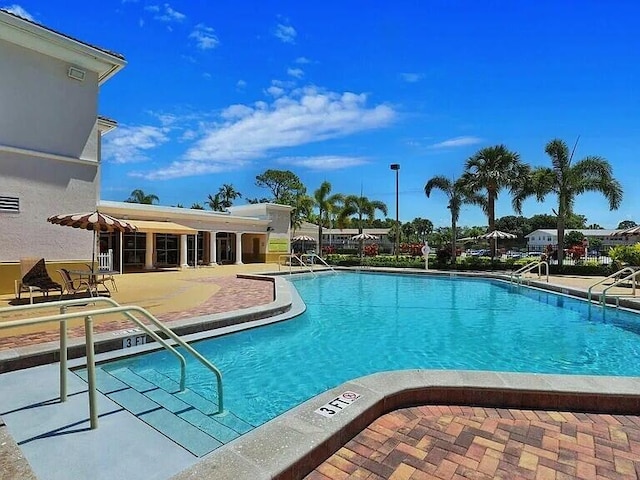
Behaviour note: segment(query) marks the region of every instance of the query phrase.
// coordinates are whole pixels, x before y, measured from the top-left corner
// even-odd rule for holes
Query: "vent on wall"
[[[84,81],[85,77],[85,71],[80,69],[76,67],[69,67],[68,72],[68,76],[73,79],[80,81]]]
[[[19,198],[17,197],[0,196],[0,212],[19,212]]]

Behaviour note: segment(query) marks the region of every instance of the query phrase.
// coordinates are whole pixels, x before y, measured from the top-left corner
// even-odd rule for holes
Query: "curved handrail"
[[[91,297],[91,299],[80,298],[40,304],[32,304],[10,307],[0,308],[0,314],[26,310],[36,310],[54,307],[60,307],[60,314],[66,313],[66,308],[73,305],[102,302],[110,304],[114,306],[121,306],[116,301],[109,297]],[[186,358],[170,345],[150,328],[128,312],[123,312],[127,317],[177,358],[180,363],[181,376],[180,377],[180,391],[184,391],[186,387]],[[61,377],[66,369],[66,327],[65,320],[61,320],[61,336],[60,359]],[[61,380],[61,400],[66,401],[66,385],[63,386]],[[6,322],[0,325],[0,329],[4,328],[10,322]]]
[[[592,285],[588,288],[588,301],[591,302],[592,300],[592,290],[594,287],[603,283],[607,280],[617,277],[621,275],[626,272],[632,273],[636,270],[630,267],[625,267],[620,270],[600,280]]]
[[[302,253],[301,258],[309,257],[313,259],[316,258],[324,265],[329,268],[329,269],[335,273],[335,271],[325,260],[315,253],[306,253],[308,254],[303,254]]]
[[[89,393],[91,428],[97,428],[97,408],[95,404],[95,361],[93,357],[93,338],[92,317],[96,316],[119,313],[137,312],[145,317],[166,335],[190,353],[211,371],[215,374],[217,381],[218,405],[218,414],[224,412],[223,399],[222,375],[219,370],[198,352],[185,342],[170,329],[157,320],[152,314],[142,307],[133,306],[116,306],[94,310],[86,310],[75,312],[69,312],[26,319],[16,320],[0,323],[0,329],[16,327],[58,321],[62,323],[69,319],[85,317],[85,331],[87,347],[87,368],[89,372]],[[69,305],[80,303],[93,303],[97,298],[89,299],[79,299],[47,303],[47,307],[60,307],[65,308]],[[11,308],[0,309],[0,314],[4,311],[29,310],[30,305],[23,308],[17,307],[15,310]],[[45,308],[45,304],[41,305],[35,305],[30,309]],[[128,314],[128,318],[136,318]],[[136,324],[140,321],[136,319]]]
[[[295,259],[299,262],[300,266],[306,267],[309,271],[315,278],[315,274],[312,268],[307,264],[303,261],[301,257],[293,253],[289,253],[291,254],[287,254],[279,255],[278,264],[279,262],[279,270],[280,268],[280,262],[282,258],[288,258],[289,260],[289,274],[292,274],[291,263],[291,259]]]
[[[640,275],[640,270],[634,270],[631,274],[625,277],[618,280],[611,285],[607,286],[602,292],[600,298],[602,306],[606,304],[606,292],[610,289],[622,283],[630,280],[632,284],[632,296],[636,297],[636,285],[637,279]]]
[[[533,270],[534,268],[538,267],[538,277],[541,277],[541,268],[544,264],[546,271],[547,280],[547,284],[549,280],[549,264],[545,261],[534,261],[522,267],[516,271],[511,273],[510,278],[510,282],[512,282],[514,278],[518,278],[521,280],[524,274],[529,272]]]

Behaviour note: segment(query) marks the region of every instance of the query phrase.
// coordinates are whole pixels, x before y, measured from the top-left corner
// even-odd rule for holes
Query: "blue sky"
[[[450,225],[445,195],[435,190],[429,200],[424,195],[425,181],[436,175],[459,177],[466,159],[483,147],[504,143],[530,165],[550,165],[543,146],[552,138],[562,138],[571,146],[580,135],[576,158],[598,154],[610,161],[626,195],[619,211],[609,212],[606,201],[599,193],[579,196],[574,209],[594,223],[613,229],[623,219],[640,220],[636,145],[640,135],[640,37],[637,33],[640,2],[628,0],[609,2],[400,0],[396,2],[326,1],[320,4],[292,1],[253,2],[169,1],[128,0],[100,2],[73,0],[58,2],[24,0],[0,5],[24,13],[45,26],[125,55],[128,65],[100,89],[99,113],[119,121],[119,128],[104,137],[101,199],[122,201],[136,187],[158,196],[162,205],[202,203],[224,183],[231,183],[246,197],[269,196],[267,191],[255,186],[255,176],[269,168],[293,170],[312,192],[327,179],[335,192],[364,195],[387,203],[392,218],[395,211],[395,177],[388,165],[400,163],[400,219],[430,218],[436,226]],[[460,225],[486,225],[487,219],[478,207],[464,206]],[[556,198],[550,197],[546,203],[526,202],[523,214],[551,213]],[[503,190],[496,211],[498,217],[513,214],[507,192]]]

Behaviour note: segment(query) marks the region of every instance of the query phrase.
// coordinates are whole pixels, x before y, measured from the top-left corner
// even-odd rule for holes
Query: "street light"
[[[398,199],[399,185],[399,176],[400,164],[395,163],[390,165],[391,170],[394,170],[396,174],[396,186],[395,190],[396,196],[396,229],[395,244],[395,248],[396,264],[398,260],[399,248],[400,227],[399,220],[399,203]]]

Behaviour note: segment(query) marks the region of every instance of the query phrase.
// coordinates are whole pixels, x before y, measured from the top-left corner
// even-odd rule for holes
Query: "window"
[[[19,206],[19,197],[0,196],[0,211],[3,212],[16,212],[16,213],[20,211]]]

